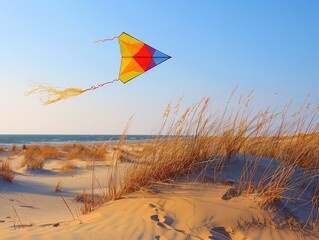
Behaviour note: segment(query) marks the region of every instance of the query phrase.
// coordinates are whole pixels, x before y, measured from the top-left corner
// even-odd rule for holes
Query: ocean
[[[16,144],[54,144],[77,143],[87,143],[113,141],[118,141],[121,135],[21,135],[16,134],[10,135],[4,134],[0,134],[0,146],[6,146]],[[148,135],[127,135],[126,140],[130,141],[152,139],[156,136]]]

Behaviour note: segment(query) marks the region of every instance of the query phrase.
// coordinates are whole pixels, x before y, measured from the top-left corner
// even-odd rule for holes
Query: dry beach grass
[[[5,162],[1,164],[0,169],[0,175],[2,176],[5,181],[12,182],[14,178],[14,173],[11,168],[8,162]]]

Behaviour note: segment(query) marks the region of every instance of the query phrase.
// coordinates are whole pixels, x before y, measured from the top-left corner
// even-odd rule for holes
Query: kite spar
[[[120,81],[124,84],[140,75],[167,60],[171,57],[148,45],[124,32],[120,35],[110,39],[97,40],[93,43],[111,41],[117,38],[120,46],[121,57],[122,56],[120,68],[119,77],[111,81],[96,85],[86,89],[74,88],[59,89],[48,85],[36,84],[32,90],[26,93],[26,95],[37,93],[44,94],[44,96],[40,98],[44,105],[51,104],[61,100],[80,95],[88,91],[92,91],[104,86],[115,82]]]

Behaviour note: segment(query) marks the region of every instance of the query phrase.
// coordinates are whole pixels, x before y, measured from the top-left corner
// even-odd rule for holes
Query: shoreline
[[[98,145],[106,143],[115,143],[120,139],[121,135],[74,135],[76,134],[70,135],[50,135],[28,134],[10,135],[4,134],[0,136],[0,147],[9,147],[14,145],[18,146],[27,145],[25,146],[36,145],[46,145],[59,146],[69,144],[82,144],[87,145],[98,144]],[[150,140],[155,139],[156,135],[126,135],[124,140],[133,143],[141,141],[142,142]],[[17,140],[13,140],[9,138],[18,138]]]

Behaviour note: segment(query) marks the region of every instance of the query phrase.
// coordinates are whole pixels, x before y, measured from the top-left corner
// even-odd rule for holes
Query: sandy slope
[[[221,185],[191,184],[182,183],[175,185],[157,185],[153,188],[158,194],[144,193],[134,194],[117,201],[111,202],[92,213],[82,216],[78,220],[62,223],[56,227],[51,226],[43,227],[33,227],[16,230],[11,229],[3,231],[5,239],[103,239],[231,239],[303,239],[298,234],[268,227],[258,228],[260,224],[270,221],[271,214],[260,209],[251,199],[239,197],[227,201],[220,199],[229,187]],[[247,231],[241,231],[237,229],[238,224],[242,226]]]
[[[74,199],[75,194],[91,188],[92,171],[80,168],[83,162],[74,162],[80,167],[68,172],[55,171],[62,164],[60,160],[47,161],[43,170],[29,171],[19,169],[21,156],[14,156],[8,160],[17,172],[14,183],[7,183],[0,179],[0,239],[119,239],[236,239],[240,240],[257,239],[306,239],[297,232],[276,229],[272,224],[273,213],[261,209],[252,197],[236,197],[225,201],[221,197],[229,190],[230,186],[213,183],[193,183],[181,182],[173,184],[155,184],[150,191],[138,192],[116,201],[108,203],[104,206],[89,214],[80,216],[79,210],[81,203],[77,203]],[[233,160],[225,171],[226,178],[238,178],[238,173],[242,164],[239,160]],[[95,174],[100,183],[102,188],[106,187],[105,179],[106,174],[111,167],[102,165],[96,168]],[[62,193],[55,193],[54,188],[59,181],[63,182]],[[62,199],[62,194],[76,219],[75,221]],[[122,163],[119,167],[124,169],[127,163]],[[20,221],[14,211],[15,209],[18,213]],[[19,221],[26,226],[22,228]],[[209,171],[205,174],[209,176]]]

